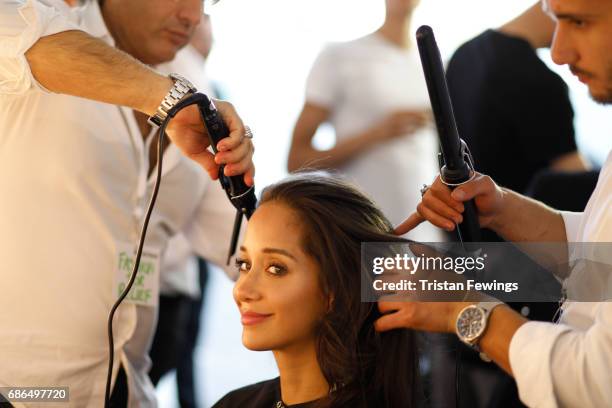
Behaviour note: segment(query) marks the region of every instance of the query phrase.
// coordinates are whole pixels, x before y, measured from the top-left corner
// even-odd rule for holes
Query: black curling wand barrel
[[[240,211],[249,219],[253,212],[256,206],[256,199],[254,191],[254,187],[246,185],[243,175],[235,176],[226,176],[223,174],[224,166],[220,167],[219,178],[230,199],[235,207]],[[213,151],[217,154],[217,144],[224,138],[229,136],[229,130],[219,112],[210,98],[206,97],[206,100],[198,104],[199,109],[204,123],[207,129]]]
[[[243,215],[249,220],[254,211],[257,203],[254,186],[248,186],[244,181],[243,175],[235,176],[224,176],[224,167],[222,164],[219,171],[219,179],[229,199],[237,210],[230,246],[227,258],[227,264],[229,264],[231,257],[236,251]],[[207,97],[203,103],[198,103],[199,110],[208,133],[213,151],[217,154],[217,144],[224,138],[229,136],[229,130],[219,112],[216,108],[213,101]]]
[[[243,175],[233,176],[226,176],[224,173],[224,165],[221,165],[219,171],[219,180],[226,193],[228,198],[237,211],[227,260],[228,264],[232,255],[235,253],[243,216],[249,220],[255,209],[257,204],[254,186],[248,186],[244,181]],[[216,154],[217,152],[217,144],[224,138],[229,136],[229,130],[222,117],[211,99],[207,95],[200,93],[195,93],[183,99],[168,113],[171,118],[179,111],[187,106],[193,105],[197,105],[203,122],[207,130],[211,147]]]
[[[416,35],[418,48],[437,129],[444,163],[440,171],[441,180],[452,188],[468,181],[473,173],[473,163],[466,144],[459,136],[452,106],[440,53],[431,27],[425,25],[418,28]],[[480,228],[474,200],[464,203],[465,207],[462,223],[458,225],[459,240],[467,242],[475,242],[480,241]]]

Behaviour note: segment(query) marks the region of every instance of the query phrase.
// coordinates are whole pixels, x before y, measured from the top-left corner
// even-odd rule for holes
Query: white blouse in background
[[[320,53],[308,77],[306,89],[306,102],[324,107],[331,112],[330,122],[334,128],[337,140],[342,141],[365,131],[395,112],[409,110],[425,111],[431,109],[423,72],[416,47],[406,50],[391,43],[377,33],[374,33],[350,42],[331,44]],[[430,184],[438,173],[437,157],[438,144],[434,126],[429,125],[418,130],[413,134],[401,136],[373,147],[341,166],[340,171],[365,191],[376,203],[393,224],[397,225],[415,210],[421,198],[420,190],[423,184]],[[428,223],[424,223],[406,235],[410,238],[424,242],[437,242],[444,239],[440,230]]]

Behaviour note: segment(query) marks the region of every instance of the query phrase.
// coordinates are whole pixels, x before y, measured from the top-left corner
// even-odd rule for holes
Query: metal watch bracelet
[[[174,84],[161,102],[154,115],[148,118],[148,124],[159,127],[167,117],[169,110],[188,94],[196,92],[197,90],[191,82],[178,74],[173,73],[168,76],[174,81]]]

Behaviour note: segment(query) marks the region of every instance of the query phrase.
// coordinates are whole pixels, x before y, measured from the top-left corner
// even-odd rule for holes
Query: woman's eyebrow
[[[277,248],[264,248],[262,251],[262,252],[267,253],[273,253],[283,255],[290,258],[294,260],[296,260],[296,259],[292,254],[287,251],[283,249]]]

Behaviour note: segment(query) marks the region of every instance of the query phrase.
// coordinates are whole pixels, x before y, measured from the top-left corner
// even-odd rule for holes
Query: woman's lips
[[[246,326],[249,326],[258,324],[262,322],[272,315],[273,314],[262,314],[254,312],[248,311],[250,312],[241,312],[241,323]]]

